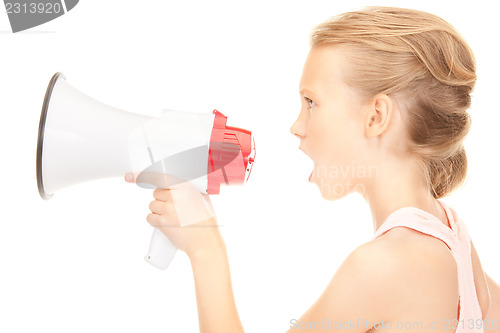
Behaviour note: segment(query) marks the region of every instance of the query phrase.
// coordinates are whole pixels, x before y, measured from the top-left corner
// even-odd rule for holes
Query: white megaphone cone
[[[215,110],[210,113],[195,113],[171,110],[165,110],[160,117],[149,117],[120,110],[104,104],[82,93],[67,83],[63,74],[57,72],[50,81],[45,96],[39,126],[36,169],[38,190],[42,199],[50,199],[55,192],[68,186],[95,179],[113,177],[122,177],[129,172],[136,172],[138,185],[149,188],[166,188],[180,182],[189,181],[202,193],[219,194],[220,183],[231,184],[244,183],[249,177],[255,157],[255,146],[251,132],[238,128],[226,126],[227,117]],[[167,268],[176,250],[169,240],[155,228],[146,259],[153,266],[163,269]]]

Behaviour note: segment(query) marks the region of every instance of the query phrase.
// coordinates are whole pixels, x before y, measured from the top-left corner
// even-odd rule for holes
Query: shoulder
[[[381,312],[377,316],[385,316],[396,313],[403,307],[408,309],[421,306],[431,298],[436,308],[450,306],[458,297],[458,284],[456,262],[447,246],[438,239],[407,228],[394,228],[382,236],[358,247],[346,258],[337,272],[339,281],[348,281],[351,286],[361,291],[368,297],[364,299],[367,307],[377,307]],[[439,295],[440,300],[438,305],[434,300]],[[381,301],[385,306],[380,307]]]
[[[451,318],[456,314],[458,298],[458,284],[454,260],[446,246],[441,241],[405,228],[395,228],[382,236],[360,246],[350,253],[340,266],[321,295],[299,320],[303,322],[318,322],[326,318],[333,318],[339,322],[347,322],[361,318],[369,322],[393,321],[411,316],[415,318],[429,318],[446,311],[446,315]],[[356,332],[365,332],[364,328],[359,328]]]
[[[434,280],[438,280],[434,275],[439,274],[444,279],[452,276],[456,277],[456,262],[450,250],[444,242],[436,238],[408,228],[397,227],[376,239],[368,242],[358,247],[350,254],[346,260],[347,265],[359,266],[363,265],[371,268],[380,267],[384,269],[378,269],[373,273],[384,281],[411,277],[426,278],[428,277],[427,273],[433,272]]]

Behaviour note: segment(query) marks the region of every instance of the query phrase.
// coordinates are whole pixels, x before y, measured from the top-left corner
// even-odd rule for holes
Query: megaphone
[[[136,183],[143,187],[152,188],[156,187],[165,188],[181,182],[189,182],[201,192],[207,194],[219,194],[221,184],[243,184],[248,180],[255,160],[255,143],[252,133],[247,130],[226,125],[227,117],[217,110],[205,114],[174,110],[164,110],[159,117],[146,116],[121,110],[102,103],[86,95],[70,85],[63,74],[59,72],[54,74],[48,85],[44,99],[39,124],[36,161],[37,190],[43,199],[50,199],[55,192],[72,185],[95,179],[113,177],[123,177],[126,173],[133,172],[137,174]],[[145,260],[157,268],[166,269],[177,250],[164,234],[155,228]]]

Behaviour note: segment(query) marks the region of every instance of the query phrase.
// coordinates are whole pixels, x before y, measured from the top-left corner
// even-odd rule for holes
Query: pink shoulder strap
[[[375,239],[386,233],[388,231],[396,227],[406,227],[434,237],[441,240],[451,249],[456,241],[459,233],[458,226],[450,216],[448,216],[452,229],[449,228],[433,215],[420,209],[413,207],[405,207],[394,211],[376,231],[373,237]]]
[[[470,237],[465,225],[452,208],[439,201],[439,202],[444,209],[448,218],[451,228],[443,224],[438,218],[431,214],[415,207],[405,207],[397,210],[391,214],[382,225],[378,228],[374,234],[373,239],[376,239],[395,227],[406,227],[439,239],[445,243],[450,250],[457,264],[459,291],[459,315],[456,333],[469,332],[480,333],[484,330],[479,326],[482,316],[481,309],[478,300],[474,280],[471,257],[471,246]]]

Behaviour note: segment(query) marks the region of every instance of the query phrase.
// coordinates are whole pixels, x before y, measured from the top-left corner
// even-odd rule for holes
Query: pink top
[[[471,258],[471,244],[469,235],[465,225],[453,209],[447,206],[442,202],[437,200],[445,210],[451,229],[443,224],[437,217],[425,211],[414,207],[405,207],[397,210],[388,216],[385,222],[375,232],[373,239],[377,238],[389,230],[395,227],[406,227],[434,237],[444,242],[450,250],[457,264],[459,293],[458,314],[458,322],[448,322],[449,327],[456,327],[456,333],[469,332],[482,333],[483,329],[481,325],[482,315],[475,288]]]

